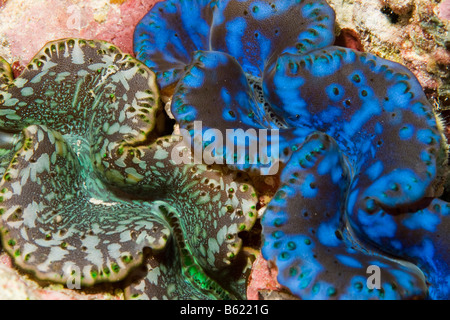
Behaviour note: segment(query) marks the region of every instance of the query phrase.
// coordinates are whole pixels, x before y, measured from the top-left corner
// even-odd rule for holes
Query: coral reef
[[[0,13],[14,17],[0,32],[2,43],[0,65],[0,135],[1,211],[0,228],[4,247],[19,268],[39,279],[70,285],[73,281],[84,287],[100,283],[121,281],[125,298],[210,299],[274,298],[273,289],[282,298],[321,299],[449,299],[448,204],[441,198],[447,173],[447,146],[442,122],[435,110],[445,112],[449,104],[449,1],[410,0],[248,1],[130,1],[48,1],[60,19],[50,19],[40,37],[29,39],[26,32],[16,32],[27,13],[37,11],[34,2],[14,0],[0,2]],[[262,212],[262,240],[252,248],[243,247],[243,239],[251,229]],[[376,290],[366,285],[368,268],[379,268],[382,281]],[[278,190],[272,199],[259,195],[261,180]],[[38,28],[48,13],[42,9],[24,28]],[[272,269],[266,267],[261,254],[256,261],[246,294],[247,280],[259,246]],[[166,110],[177,122],[174,133],[160,101],[167,102]],[[203,139],[219,132],[226,142]],[[40,294],[22,288],[25,296],[40,298]],[[141,18],[134,31],[134,58],[130,56],[133,28]],[[48,40],[70,38],[49,43],[31,58]],[[79,38],[103,39],[111,42],[83,40]],[[282,173],[267,180],[264,174]],[[263,145],[272,152],[261,155]],[[237,142],[237,151],[227,148]],[[239,132],[230,138],[228,131]]]
[[[450,1],[446,0],[443,0],[440,5],[439,8],[439,17],[443,20],[450,20]]]

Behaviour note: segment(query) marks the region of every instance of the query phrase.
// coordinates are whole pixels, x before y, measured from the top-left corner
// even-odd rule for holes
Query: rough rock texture
[[[39,284],[25,275],[19,273],[17,270],[13,269],[10,257],[5,253],[0,253],[0,299],[3,300],[100,300],[114,300],[123,299],[123,294],[121,291],[112,289],[95,292],[94,293],[76,290],[72,290],[65,288],[61,285],[55,285]]]
[[[69,37],[104,40],[116,44],[123,52],[132,53],[132,35],[136,24],[157,0],[130,0],[126,1],[110,0],[85,1],[81,0],[48,0],[42,1],[18,0],[0,1],[4,4],[1,8],[0,16],[2,22],[0,26],[0,55],[11,63],[17,61],[22,65],[26,64],[48,41]]]
[[[376,54],[381,57],[399,62],[407,66],[418,78],[430,98],[434,101],[438,110],[450,110],[450,0],[328,0],[336,11],[338,40],[341,45]],[[105,40],[113,43],[125,52],[132,53],[132,35],[135,25],[158,0],[0,0],[0,55],[13,65],[16,75],[47,41],[68,37],[79,37]],[[0,256],[0,299],[77,299],[120,298],[120,295],[78,294],[78,290],[69,290],[52,287],[42,287],[13,270],[10,259],[3,252]],[[275,282],[276,270],[270,270],[265,261],[260,257],[255,263],[248,293],[250,299],[264,299],[286,298],[286,292]]]
[[[439,18],[443,20],[450,20],[450,0],[443,0],[440,5],[439,8]]]
[[[253,264],[253,270],[249,280],[249,283],[247,293],[247,298],[250,300],[267,300],[271,299],[275,300],[290,299],[298,299],[290,294],[276,281],[277,272],[276,268],[270,266],[268,262],[267,262],[260,254]]]

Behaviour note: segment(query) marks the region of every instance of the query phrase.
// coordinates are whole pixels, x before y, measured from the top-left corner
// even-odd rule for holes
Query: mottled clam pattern
[[[280,283],[301,299],[407,299],[420,298],[445,299],[449,297],[449,204],[440,199],[447,174],[447,144],[442,132],[442,122],[433,110],[415,76],[402,65],[382,59],[371,54],[334,46],[334,10],[324,1],[167,1],[158,3],[135,30],[135,55],[156,72],[163,94],[172,95],[171,112],[182,128],[192,131],[196,121],[202,121],[204,133],[208,128],[249,130],[262,128],[279,130],[280,160],[282,164],[281,186],[264,211],[262,255],[276,265]],[[381,270],[381,288],[373,289],[366,286],[367,270],[375,266]],[[215,154],[227,159],[238,159],[237,153],[226,154],[227,150],[216,150]],[[250,170],[261,168],[264,164],[249,162],[237,169]],[[191,145],[207,150],[210,144],[193,139]],[[242,139],[239,143],[249,151],[252,142]]]
[[[3,246],[14,259],[15,264],[40,279],[66,283],[78,279],[82,285],[125,279],[137,266],[146,265],[147,275],[126,289],[126,298],[190,299],[245,298],[245,270],[250,256],[243,249],[238,233],[251,228],[256,220],[256,195],[252,186],[247,183],[245,175],[212,166],[174,163],[171,158],[172,152],[189,156],[179,136],[164,135],[165,118],[162,114],[159,92],[153,72],[140,62],[106,42],[78,39],[69,39],[47,43],[20,76],[14,80],[7,65],[2,70],[0,124],[4,138],[2,160],[2,164],[6,164],[1,182],[1,230]],[[217,281],[225,277],[228,281],[222,285]]]
[[[300,299],[448,299],[450,293],[449,204],[441,199],[447,171],[447,146],[441,123],[413,74],[401,65],[369,54],[334,46],[334,10],[323,0],[246,1],[242,0],[169,0],[157,3],[136,27],[134,39],[135,58],[102,41],[68,39],[48,43],[15,80],[9,65],[0,58],[0,185],[0,226],[3,248],[12,256],[16,265],[41,279],[64,283],[78,277],[85,286],[107,281],[127,280],[126,298],[195,299],[244,299],[252,252],[244,248],[239,232],[251,230],[256,220],[257,195],[246,173],[265,167],[264,161],[250,162],[251,140],[238,140],[247,152],[243,166],[226,160],[224,165],[198,164],[194,161],[175,162],[174,154],[192,160],[191,147],[210,150],[208,143],[175,135],[162,107],[161,97],[171,97],[171,112],[180,128],[192,132],[195,121],[201,121],[203,132],[213,127],[225,133],[227,129],[266,130],[279,132],[279,140],[264,137],[266,144],[278,144],[280,154],[271,154],[271,160],[279,159],[281,186],[264,211],[262,255],[277,266],[279,282]],[[368,288],[366,281],[369,266],[377,266],[381,272],[381,289]],[[240,155],[214,149],[216,157],[236,160]]]

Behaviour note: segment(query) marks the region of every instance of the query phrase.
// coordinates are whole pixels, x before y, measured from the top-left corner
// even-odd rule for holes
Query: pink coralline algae
[[[439,8],[440,10],[440,18],[443,19],[450,20],[450,0],[444,0],[441,4]]]
[[[56,39],[71,38],[97,39],[107,41],[115,45],[126,53],[132,53],[132,37],[135,26],[143,16],[158,0],[151,0],[146,1],[140,0],[116,1],[105,2],[58,0],[51,0],[45,1],[45,5],[36,1],[25,1],[19,4],[13,1],[8,2],[0,0],[0,6],[3,10],[3,14],[11,17],[8,22],[2,21],[0,32],[8,41],[10,53],[13,58],[18,60],[21,65],[27,64],[38,50],[48,42]],[[5,59],[5,54],[0,52]]]

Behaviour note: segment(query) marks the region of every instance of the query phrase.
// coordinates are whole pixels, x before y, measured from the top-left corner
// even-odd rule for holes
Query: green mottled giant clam
[[[0,229],[4,248],[13,258],[17,267],[32,273],[39,279],[66,283],[79,276],[82,285],[125,279],[137,266],[146,266],[147,274],[129,285],[126,291],[126,298],[196,299],[225,298],[245,298],[247,264],[252,258],[242,247],[242,241],[238,234],[252,227],[256,219],[256,194],[245,175],[213,166],[172,161],[172,152],[189,159],[190,153],[181,142],[181,137],[170,134],[172,130],[162,111],[159,93],[154,74],[145,65],[107,42],[78,39],[66,39],[47,43],[21,74],[15,80],[8,64],[1,59],[0,110],[2,180],[0,184]]]

